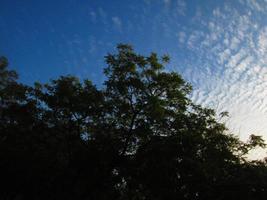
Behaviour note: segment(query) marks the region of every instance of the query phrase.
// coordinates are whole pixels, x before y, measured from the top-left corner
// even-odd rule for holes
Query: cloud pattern
[[[192,96],[193,101],[199,104],[213,108],[219,113],[226,110],[230,113],[230,117],[226,122],[230,132],[236,134],[243,140],[247,140],[249,134],[260,134],[267,140],[267,26],[260,21],[267,17],[267,1],[241,0],[235,5],[226,2],[221,7],[213,8],[211,15],[208,19],[202,19],[192,22],[197,24],[196,29],[188,31],[186,26],[178,35],[178,41],[189,51],[198,56],[188,61],[186,69],[183,73],[194,86],[194,90]],[[249,156],[252,158],[260,158],[266,156],[265,150],[256,150]],[[242,4],[243,10],[237,9]]]

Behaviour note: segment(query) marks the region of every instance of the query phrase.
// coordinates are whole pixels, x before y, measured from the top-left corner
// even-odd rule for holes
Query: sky
[[[33,84],[36,80],[44,83],[61,75],[72,74],[82,79],[87,78],[91,80],[100,87],[104,80],[103,70],[105,66],[104,57],[108,52],[114,52],[118,43],[132,44],[137,52],[147,55],[151,52],[170,55],[171,61],[166,70],[179,72],[186,80],[192,84],[194,89],[190,97],[195,103],[215,109],[219,113],[225,111],[229,111],[229,117],[224,121],[231,132],[246,141],[250,134],[262,135],[267,141],[267,19],[267,0],[111,0],[24,0],[0,0],[0,55],[8,57],[10,64],[10,68],[17,70],[20,76],[20,81],[27,84]],[[250,156],[254,158],[261,158],[267,156],[266,150],[255,150]]]

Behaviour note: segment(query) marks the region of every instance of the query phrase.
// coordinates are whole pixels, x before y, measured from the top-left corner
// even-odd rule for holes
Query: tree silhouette
[[[191,102],[188,96],[192,88],[178,73],[164,71],[164,66],[169,60],[168,56],[159,57],[154,52],[148,56],[138,55],[129,45],[121,44],[117,46],[117,53],[105,56],[107,66],[104,70],[106,81],[101,89],[96,88],[89,79],[81,82],[78,78],[71,76],[63,76],[46,84],[35,83],[32,87],[18,83],[16,73],[7,69],[8,62],[5,58],[0,58],[0,178],[0,198],[5,199],[129,199],[135,200],[148,199],[154,200],[169,199],[231,199],[235,198],[250,199],[264,199],[266,195],[267,179],[266,161],[248,161],[244,158],[250,150],[258,146],[265,147],[264,142],[260,136],[252,135],[247,143],[241,141],[236,137],[227,133],[227,128],[216,120],[214,110],[204,108]]]

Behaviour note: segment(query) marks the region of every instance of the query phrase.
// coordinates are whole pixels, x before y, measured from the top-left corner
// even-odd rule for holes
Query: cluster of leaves
[[[258,136],[252,135],[247,143],[242,142],[237,138],[227,133],[225,126],[217,121],[213,110],[204,108],[191,102],[188,96],[192,87],[177,73],[164,71],[164,65],[170,60],[166,55],[160,58],[154,53],[148,56],[137,55],[129,45],[120,44],[117,48],[118,53],[106,55],[107,66],[104,71],[107,78],[102,89],[98,89],[88,80],[81,81],[73,76],[63,76],[44,85],[37,83],[32,87],[18,83],[16,73],[7,69],[8,61],[1,57],[0,65],[0,199],[85,199],[100,200],[113,199],[124,200],[201,199],[231,199],[235,198],[252,199],[265,199],[267,192],[267,164],[263,161],[247,161],[244,156],[252,149],[258,146],[265,147],[264,141]]]

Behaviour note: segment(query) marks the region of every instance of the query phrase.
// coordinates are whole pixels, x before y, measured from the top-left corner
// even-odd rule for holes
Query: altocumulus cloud
[[[186,48],[186,51],[190,52],[197,56],[187,62],[187,66],[183,73],[193,84],[195,89],[192,95],[192,99],[197,103],[216,109],[218,113],[227,110],[230,114],[230,118],[226,123],[229,128],[229,131],[239,135],[242,140],[246,140],[249,134],[256,134],[263,135],[267,140],[267,28],[266,24],[262,23],[262,19],[267,18],[267,1],[241,0],[234,4],[228,1],[210,11],[209,18],[192,19],[192,23],[196,28],[190,29],[186,26],[182,27],[185,31],[178,32],[178,42]],[[250,157],[264,157],[266,152],[262,150],[256,150]],[[243,10],[238,9],[239,5],[243,7]]]

